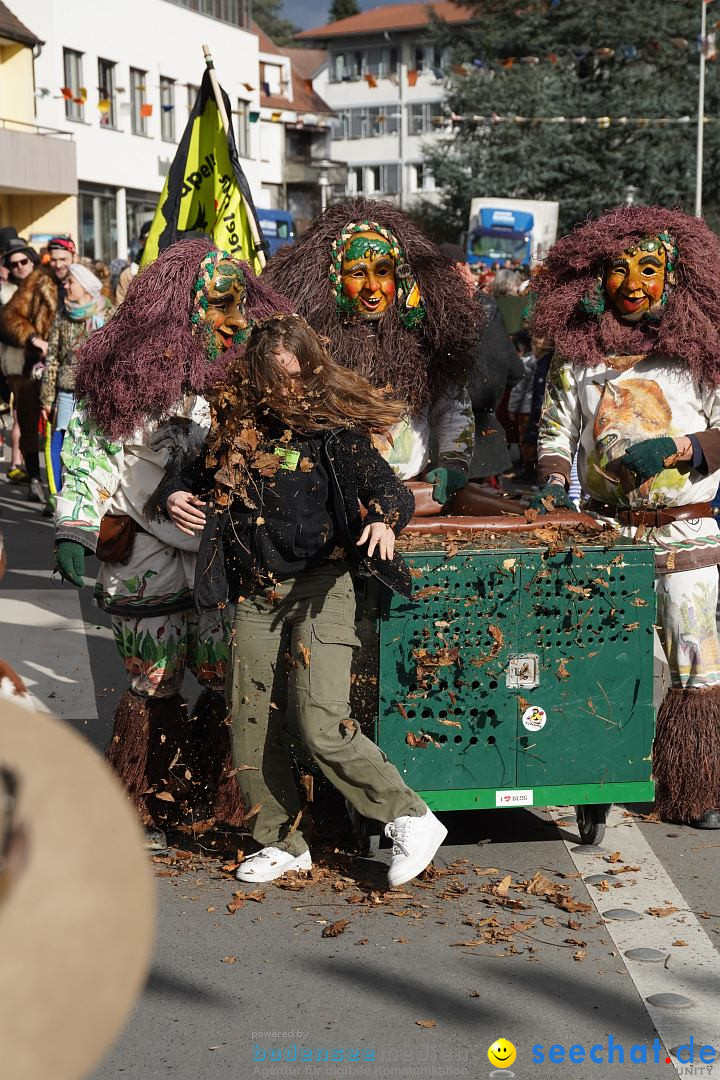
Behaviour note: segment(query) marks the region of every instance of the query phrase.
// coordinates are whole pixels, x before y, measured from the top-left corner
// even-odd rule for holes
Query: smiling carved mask
[[[659,237],[649,237],[608,260],[604,277],[604,286],[607,298],[619,318],[627,322],[637,322],[659,310],[665,290],[667,265],[667,252]]]
[[[397,290],[395,276],[396,263],[391,244],[376,231],[359,232],[348,239],[343,252],[342,285],[345,296],[351,301],[354,312],[363,319],[377,319],[395,302]]]
[[[243,342],[247,334],[248,320],[245,309],[247,296],[245,275],[241,266],[226,253],[212,252],[203,260],[195,288],[192,323],[202,329],[207,336],[208,358],[214,359],[229,347]]]

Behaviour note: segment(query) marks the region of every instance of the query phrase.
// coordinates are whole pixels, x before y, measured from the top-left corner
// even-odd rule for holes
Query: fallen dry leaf
[[[492,891],[495,896],[506,897],[508,893],[508,890],[512,882],[512,875],[506,875],[501,881],[492,887]]]
[[[664,918],[679,911],[674,905],[670,904],[665,907],[651,907],[645,910],[647,913],[656,918]]]
[[[425,1029],[429,1029],[433,1028],[437,1026],[436,1022],[433,1020],[416,1020],[415,1023],[418,1026]]]
[[[413,593],[413,599],[416,600],[442,594],[444,591],[443,587],[439,586],[426,586]]]
[[[156,793],[155,797],[162,801],[171,802],[175,801],[173,796],[170,792],[166,791],[161,791],[163,792]]]
[[[236,963],[238,962],[238,958],[234,956],[227,956],[223,958],[221,962],[226,963]]]
[[[689,944],[687,942],[681,939],[678,939],[674,941],[673,940],[672,945],[676,947],[681,947],[686,946]]]
[[[322,933],[322,938],[334,938],[344,933],[351,920],[347,919],[340,919],[330,925],[323,928]]]
[[[565,679],[570,678],[570,673],[567,668],[567,662],[565,659],[561,659],[558,663],[556,671],[556,675],[558,679]]]
[[[309,667],[311,652],[310,648],[299,642],[298,647],[304,667],[307,669]]]
[[[585,950],[580,949],[573,954],[573,959],[577,962],[581,962],[585,960],[587,955]]]

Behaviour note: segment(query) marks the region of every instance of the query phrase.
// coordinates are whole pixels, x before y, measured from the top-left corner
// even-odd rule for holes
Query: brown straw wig
[[[553,245],[542,268],[534,280],[535,304],[533,319],[533,334],[553,341],[557,354],[572,364],[583,366],[602,365],[608,355],[631,356],[655,353],[687,364],[695,378],[715,387],[720,384],[720,240],[703,221],[682,212],[661,207],[620,206],[578,228]],[[668,234],[677,250],[675,281],[658,320],[631,324],[621,321],[609,307],[591,314],[594,299],[601,299],[598,308],[604,307],[597,288],[607,260],[647,237],[653,237]]]
[[[413,413],[436,398],[440,392],[466,380],[483,319],[478,300],[470,294],[452,265],[399,208],[387,202],[356,199],[331,206],[314,221],[295,243],[282,249],[270,261],[262,278],[286,295],[297,313],[303,316],[318,333],[330,339],[331,355],[337,363],[361,374],[376,387],[392,386],[392,393],[406,402]],[[404,324],[397,305],[392,306],[372,325],[340,311],[329,279],[334,243],[350,223],[375,223],[394,235],[419,290],[425,315],[413,329]]]
[[[194,288],[203,259],[217,248],[208,237],[179,240],[133,279],[125,299],[114,316],[77,351],[76,395],[83,400],[91,421],[109,438],[120,441],[127,438],[147,420],[158,420],[169,413],[187,392],[203,394],[217,381],[238,350],[234,348],[211,362],[208,357],[206,335],[191,328]],[[286,301],[256,278],[248,264],[242,263],[246,280],[248,317],[254,319],[292,310]]]

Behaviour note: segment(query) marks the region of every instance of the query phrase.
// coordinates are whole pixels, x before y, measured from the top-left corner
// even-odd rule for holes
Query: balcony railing
[[[0,129],[16,131],[43,136],[58,137],[65,138],[72,141],[75,135],[71,132],[32,123],[0,117]]]

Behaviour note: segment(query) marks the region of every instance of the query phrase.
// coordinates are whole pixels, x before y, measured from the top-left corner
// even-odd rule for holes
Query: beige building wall
[[[27,124],[35,124],[33,57],[32,51],[28,46],[6,42],[0,42],[0,117],[4,122],[15,121]]]
[[[28,239],[34,235],[65,233],[77,236],[77,198],[72,192],[77,191],[75,149],[71,143],[35,133],[35,91],[32,49],[25,45],[0,40],[0,207],[0,226],[14,226],[20,235]]]
[[[12,194],[0,190],[0,226],[14,226],[19,235],[27,239],[36,234],[58,234],[67,233],[77,239],[77,198],[73,196],[63,196],[36,194]]]

